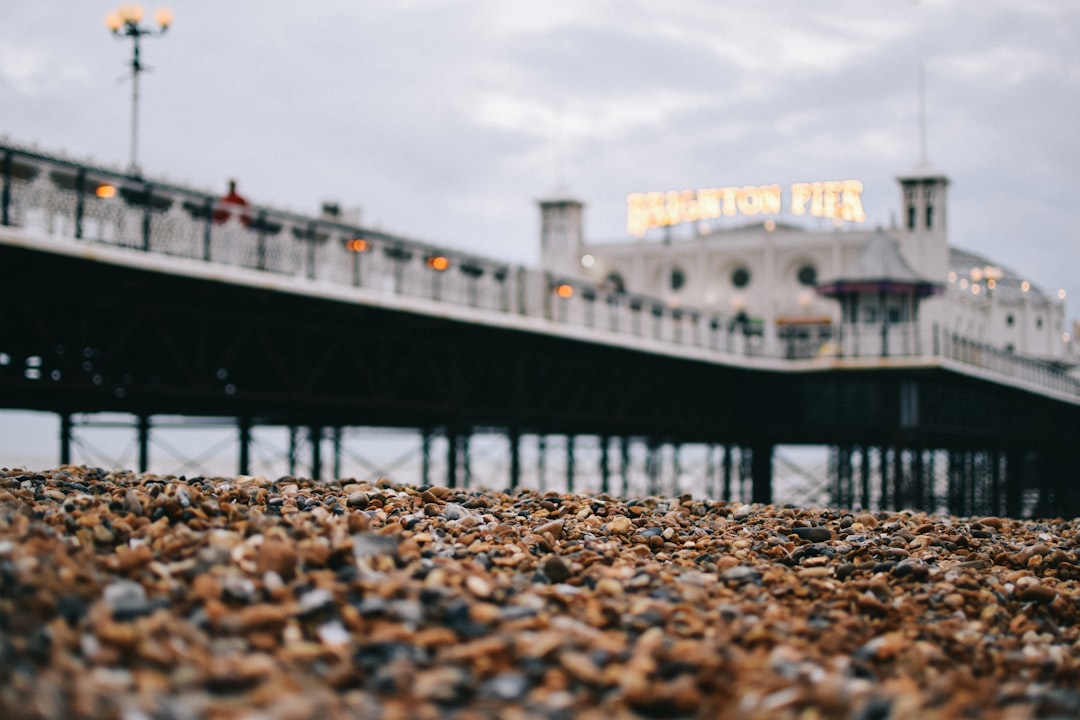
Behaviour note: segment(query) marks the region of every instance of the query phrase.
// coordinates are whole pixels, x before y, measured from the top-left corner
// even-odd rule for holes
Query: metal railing
[[[768,357],[796,362],[827,356],[943,357],[1080,398],[1080,381],[1050,364],[979,345],[934,329],[932,347],[919,344],[917,327],[891,327],[885,354],[881,352],[880,330],[858,328],[858,343],[827,326],[806,334],[793,334],[790,328],[766,327],[752,319],[699,308],[676,306],[655,298],[443,248],[328,217],[314,217],[257,205],[241,207],[223,204],[217,195],[0,141],[0,224],[61,240],[109,246],[247,269],[308,282],[469,307],[496,313],[543,319],[561,327],[574,327],[734,357]]]
[[[982,369],[999,376],[1010,378],[1032,385],[1080,398],[1080,379],[1066,372],[1060,367],[1044,360],[1018,355],[1014,352],[973,341],[934,325],[933,355]]]

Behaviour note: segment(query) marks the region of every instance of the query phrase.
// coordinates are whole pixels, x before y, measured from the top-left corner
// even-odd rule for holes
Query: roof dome
[[[1020,302],[1024,300],[1044,304],[1052,302],[1052,298],[1041,289],[1011,269],[996,264],[984,256],[968,251],[950,247],[949,258],[949,271],[957,276],[978,282],[985,278],[993,277],[995,282],[994,299],[1005,302]],[[1028,289],[1024,290],[1025,284]]]

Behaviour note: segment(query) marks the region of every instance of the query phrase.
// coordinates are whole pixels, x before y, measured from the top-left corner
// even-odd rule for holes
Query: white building
[[[764,354],[798,356],[828,353],[851,355],[918,354],[929,350],[936,330],[975,344],[1068,366],[1076,365],[1073,341],[1065,325],[1064,293],[1047,294],[1029,278],[982,256],[948,245],[948,178],[925,164],[897,178],[900,192],[900,222],[889,228],[854,228],[841,222],[840,183],[815,183],[815,197],[810,199],[809,183],[791,187],[795,212],[832,210],[831,230],[819,231],[779,217],[761,220],[760,215],[780,209],[780,187],[736,188],[666,194],[650,207],[652,226],[668,226],[662,238],[631,238],[621,242],[589,243],[583,236],[583,203],[566,195],[541,201],[541,264],[552,276],[594,283],[603,291],[621,291],[664,299],[669,305],[719,313],[757,340]],[[707,226],[700,218],[740,214],[755,216],[745,225]],[[687,218],[695,231],[688,237],[674,238],[669,225]],[[844,289],[857,288],[863,298],[837,302],[837,280]],[[827,188],[823,202],[818,185]]]

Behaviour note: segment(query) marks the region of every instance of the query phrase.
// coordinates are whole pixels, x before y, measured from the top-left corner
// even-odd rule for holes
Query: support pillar
[[[547,448],[546,437],[543,435],[538,435],[538,458],[537,462],[538,478],[538,490],[541,494],[546,491],[546,452]]]
[[[1012,448],[1006,453],[1006,466],[1004,495],[1005,505],[1005,514],[1011,518],[1020,518],[1023,510],[1022,505],[1022,497],[1024,481],[1024,454],[1020,449]]]
[[[732,501],[732,448],[729,443],[725,443],[724,447],[722,460],[723,472],[723,488],[722,499],[727,502]]]
[[[890,507],[889,469],[888,454],[888,449],[886,445],[879,448],[880,455],[879,468],[880,481],[879,496],[879,509],[884,510]]]
[[[658,484],[660,471],[658,453],[659,455],[659,444],[654,440],[650,439],[647,443],[646,472],[647,480],[646,495],[653,496],[658,494]]]
[[[295,426],[289,426],[288,430],[289,438],[288,461],[288,473],[291,477],[296,475],[296,471],[298,436],[298,428]]]
[[[677,497],[681,496],[680,477],[682,473],[681,460],[681,445],[677,443],[672,443],[672,452],[673,453],[672,462],[673,475],[672,482],[672,496]]]
[[[150,417],[147,415],[139,415],[137,423],[138,441],[138,468],[140,473],[144,473],[148,472],[149,460]]]
[[[451,488],[457,488],[458,482],[458,435],[456,431],[448,428],[446,432],[447,444],[447,468],[446,487]]]
[[[759,443],[754,445],[751,451],[751,489],[752,493],[751,502],[756,503],[768,504],[772,503],[772,466],[774,446],[766,443]]]
[[[861,509],[865,511],[869,511],[871,507],[871,492],[870,487],[871,465],[871,448],[866,445],[862,445],[860,451],[860,501]]]
[[[620,443],[621,459],[620,457],[621,489],[621,497],[624,499],[629,496],[629,477],[630,455],[630,440],[627,436],[623,436]]]
[[[566,489],[568,493],[574,493],[575,458],[574,454],[575,448],[575,436],[571,435],[566,435]]]
[[[333,462],[332,471],[333,477],[330,479],[335,480],[341,478],[341,456],[343,432],[341,426],[335,426],[332,431],[333,457]]]
[[[949,455],[948,478],[948,513],[959,516],[964,514],[963,504],[964,494],[963,481],[964,477],[963,460],[963,453],[956,450],[950,450]]]
[[[601,446],[600,465],[601,483],[600,490],[601,494],[609,494],[609,477],[610,473],[609,460],[609,453],[610,437],[603,435],[600,439]]]
[[[60,465],[71,465],[71,448],[73,433],[73,426],[71,414],[66,412],[60,414],[60,432],[59,436],[60,446]]]
[[[1001,462],[1002,458],[999,450],[995,449],[990,451],[990,495],[989,500],[990,506],[989,510],[991,515],[998,515],[1001,511],[1002,501],[1001,474]]]
[[[922,448],[917,448],[913,450],[911,471],[913,500],[912,505],[917,509],[927,511],[931,510],[927,501],[925,489],[926,483],[923,458],[924,452]]]
[[[710,442],[706,447],[705,468],[705,495],[707,499],[716,499],[716,476],[715,453],[716,446]]]
[[[309,427],[309,438],[311,445],[311,479],[315,481],[321,481],[322,477],[322,455],[321,451],[322,427],[317,425],[313,425]]]
[[[252,427],[252,423],[250,417],[239,417],[238,421],[239,448],[238,475],[250,475],[250,450]]]
[[[469,488],[471,484],[471,457],[470,452],[471,436],[468,431],[459,435],[458,439],[461,444],[460,454],[462,461],[462,484],[463,488]]]
[[[431,455],[432,430],[425,428],[420,432],[422,433],[421,442],[421,485],[426,486],[430,484]]]
[[[521,467],[520,464],[520,431],[516,428],[510,428],[508,435],[510,459],[509,475],[509,488],[512,492],[517,490],[520,484]]]
[[[906,478],[904,459],[905,452],[902,446],[898,444],[893,448],[893,481],[892,504],[893,510],[899,510],[910,503],[910,488]]]

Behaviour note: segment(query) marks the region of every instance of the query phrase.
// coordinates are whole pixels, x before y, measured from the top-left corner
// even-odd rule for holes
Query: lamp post
[[[164,34],[172,23],[173,17],[172,11],[164,7],[156,10],[154,18],[158,25],[157,30],[140,25],[143,18],[143,7],[137,4],[125,4],[106,15],[105,22],[113,36],[120,39],[130,37],[133,42],[133,54],[131,62],[132,82],[131,134],[130,139],[130,171],[137,174],[139,170],[137,162],[137,137],[139,82],[139,74],[145,69],[140,60],[140,39],[144,36],[154,36]]]

